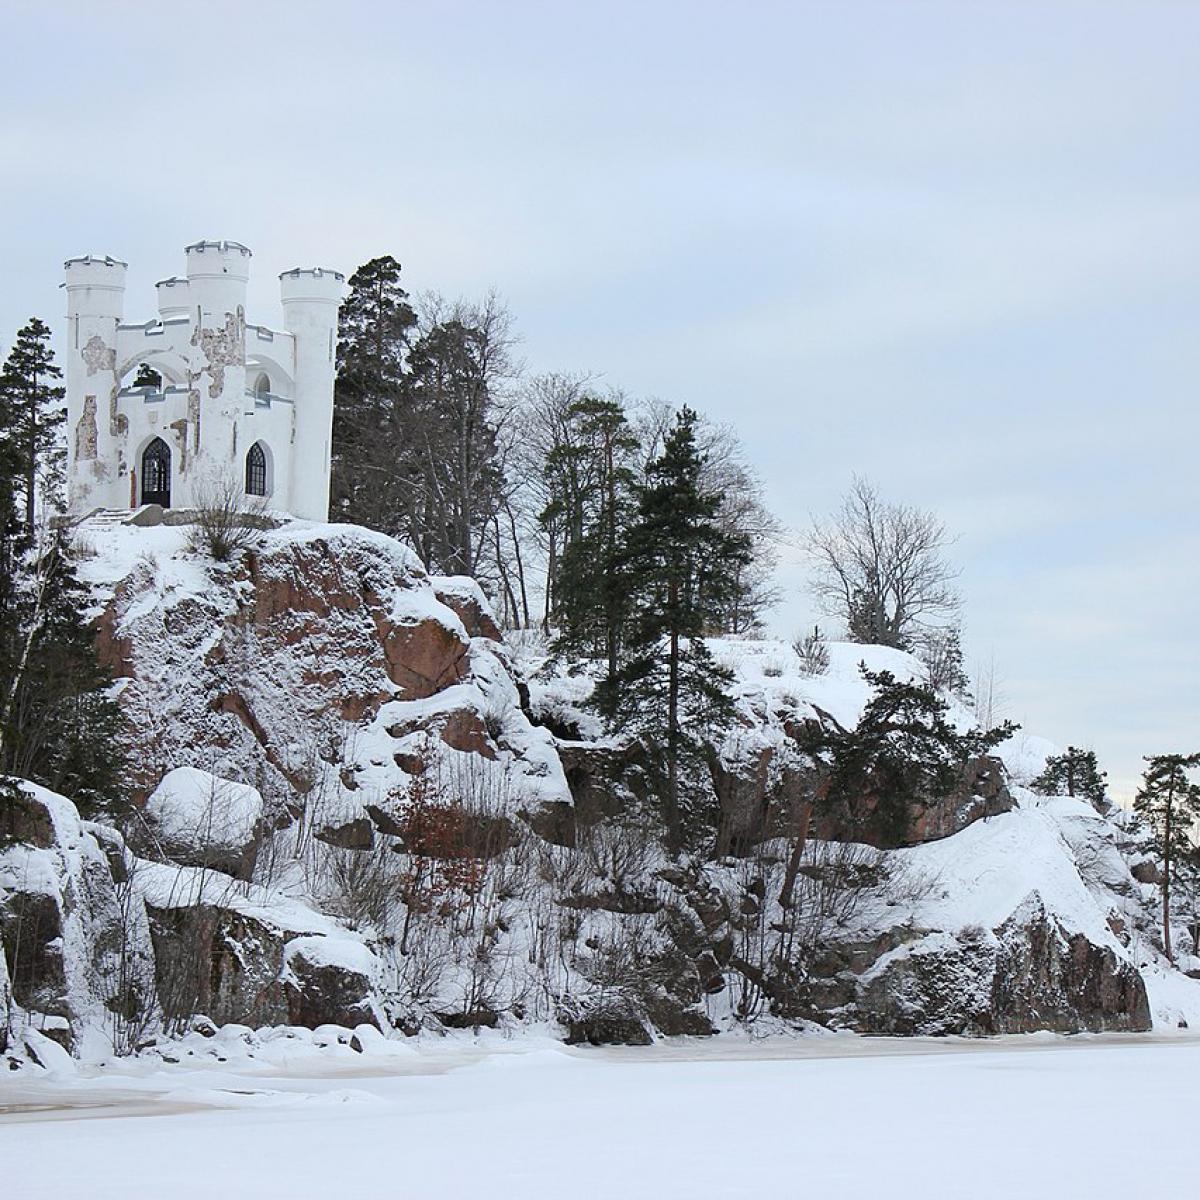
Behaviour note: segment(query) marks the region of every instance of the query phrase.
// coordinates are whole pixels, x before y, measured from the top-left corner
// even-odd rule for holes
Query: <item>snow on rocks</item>
[[[185,865],[206,866],[235,875],[248,875],[252,869],[263,813],[263,801],[257,790],[248,785],[220,779],[196,767],[179,767],[166,774],[147,800],[143,812],[147,825],[167,856]]]
[[[1105,820],[1084,802],[1060,797],[1046,801],[1018,788],[1019,808],[971,825],[951,837],[892,853],[893,870],[910,895],[902,930],[892,925],[886,907],[875,911],[858,934],[878,937],[886,950],[860,979],[856,1027],[893,1033],[1022,1032],[1038,1029],[1134,1030],[1151,1028],[1152,1016],[1146,990],[1129,947],[1118,934],[1117,906],[1132,882]]]
[[[545,668],[525,687],[541,649],[529,639],[505,645],[476,583],[431,575],[395,540],[354,527],[290,521],[259,536],[243,562],[219,567],[189,551],[182,530],[98,527],[84,573],[97,591],[101,651],[124,680],[121,703],[138,735],[133,751],[151,839],[136,859],[121,843],[82,831],[102,859],[119,864],[154,941],[157,990],[167,1023],[204,1040],[197,1013],[226,1028],[315,1026],[407,1028],[556,1020],[571,1037],[606,1040],[732,1027],[735,939],[778,917],[778,882],[744,895],[750,860],[717,860],[683,870],[639,846],[606,845],[612,819],[627,811],[645,766],[638,745],[605,738],[584,705],[592,680]],[[1131,935],[1150,896],[1129,872],[1117,827],[1088,807],[1009,792],[1000,760],[986,759],[944,806],[917,815],[900,851],[882,852],[892,870],[865,912],[829,931],[824,961],[798,955],[773,984],[771,1019],[871,1030],[973,1032],[1006,1029],[1142,1028],[1149,1017]],[[787,642],[714,639],[713,654],[732,669],[739,720],[723,748],[715,782],[726,817],[748,820],[738,853],[762,846],[763,798],[806,782],[797,733],[815,719],[853,727],[872,693],[859,664],[911,681],[921,673],[914,658],[887,648],[831,644],[828,671],[809,676]],[[418,833],[407,819],[416,805],[459,803],[474,827],[452,830],[471,846],[473,888],[488,880],[487,945],[474,938],[465,903],[445,904],[438,852],[424,854],[420,956],[395,951]],[[1032,779],[1051,747],[1031,738],[1002,748],[1010,769]],[[636,943],[640,952],[606,984],[605,957]],[[1173,984],[1155,989],[1172,1013],[1187,1009]],[[953,700],[949,717],[965,729],[973,715]],[[408,975],[429,969],[417,1001]],[[47,836],[33,820],[29,853]],[[464,847],[441,848],[451,863]]]
[[[1050,740],[1018,730],[1014,735],[996,747],[995,754],[1003,761],[1013,783],[1027,787],[1044,771],[1048,757],[1060,754],[1060,748]]]
[[[329,1023],[345,1026],[364,1024],[386,1027],[386,1021],[373,998],[373,988],[378,972],[378,964],[374,955],[360,943],[347,938],[303,937],[288,942],[285,952],[282,979],[290,1024],[314,1027]]]
[[[336,843],[369,846],[368,809],[383,810],[410,790],[415,751],[453,763],[495,762],[496,796],[515,809],[549,800],[570,804],[570,795],[549,734],[529,724],[509,659],[482,593],[472,580],[429,576],[411,551],[389,537],[354,526],[289,521],[260,535],[241,564],[213,565],[188,549],[184,530],[168,528],[82,527],[95,552],[81,572],[97,595],[101,651],[109,664],[125,681],[119,700],[138,736],[129,748],[144,796],[155,792],[163,763],[196,768],[258,789],[266,822],[285,825],[303,813]]]
[[[71,802],[31,783],[11,781],[12,793],[4,798],[8,828],[0,849],[0,934],[6,962],[5,978],[0,978],[0,997],[6,1010],[8,1038],[19,1041],[24,1030],[34,1029],[78,1055],[90,1059],[133,1046],[143,1016],[152,1023],[156,1012],[152,949],[145,913],[118,894],[105,847],[83,826]],[[34,1045],[29,1051],[42,1060]]]

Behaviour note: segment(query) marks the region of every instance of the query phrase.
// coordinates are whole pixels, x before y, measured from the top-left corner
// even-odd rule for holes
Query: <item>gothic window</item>
[[[254,388],[254,394],[257,399],[267,399],[270,394],[270,378],[266,372],[262,372],[257,377]]]
[[[143,504],[159,504],[165,508],[170,506],[171,468],[171,452],[166,443],[160,438],[156,437],[148,444],[143,453],[141,463],[141,496]]]
[[[246,479],[245,492],[250,495],[267,496],[267,471],[266,456],[261,443],[255,442],[250,448],[246,457]]]

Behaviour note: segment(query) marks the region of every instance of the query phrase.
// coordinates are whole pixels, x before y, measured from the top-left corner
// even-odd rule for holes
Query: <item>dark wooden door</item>
[[[141,474],[141,499],[143,504],[158,504],[165,508],[170,507],[171,463],[171,452],[166,443],[160,438],[155,438],[146,448],[142,455]]]

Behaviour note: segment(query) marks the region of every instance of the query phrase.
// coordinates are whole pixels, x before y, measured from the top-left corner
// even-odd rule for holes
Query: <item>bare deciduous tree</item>
[[[273,523],[267,516],[267,502],[264,497],[249,495],[244,491],[242,481],[232,472],[214,474],[197,482],[194,488],[195,520],[188,532],[188,545],[193,552],[207,555],[219,562],[229,562],[253,544],[259,532]]]
[[[816,522],[806,542],[815,573],[812,589],[830,613],[845,621],[851,640],[907,648],[915,632],[953,616],[961,603],[952,583],[958,572],[944,557],[951,540],[943,524],[934,514],[913,507],[885,502],[868,481],[856,477],[838,512],[827,523]]]

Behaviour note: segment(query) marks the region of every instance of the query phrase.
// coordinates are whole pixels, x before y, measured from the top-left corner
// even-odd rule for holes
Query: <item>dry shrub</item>
[[[245,495],[239,481],[229,476],[198,482],[194,490],[195,504],[194,518],[188,536],[188,546],[195,553],[206,554],[218,563],[229,562],[252,545],[258,532],[274,524],[267,514],[265,498]]]

